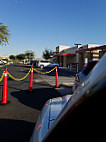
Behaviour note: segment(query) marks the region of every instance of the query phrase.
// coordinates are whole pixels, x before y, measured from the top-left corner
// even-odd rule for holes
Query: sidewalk
[[[57,90],[61,95],[62,96],[72,94],[72,89],[74,82],[74,74],[67,69],[61,68],[58,73],[58,76],[59,88],[55,88],[55,83],[56,85],[55,80],[56,82],[55,77],[55,72],[50,73],[52,74],[40,75],[43,80],[45,81]]]
[[[62,84],[58,87],[60,88],[54,88],[62,95],[60,96],[71,95],[72,93],[72,87],[73,86],[69,87],[69,83],[67,86],[63,84]]]

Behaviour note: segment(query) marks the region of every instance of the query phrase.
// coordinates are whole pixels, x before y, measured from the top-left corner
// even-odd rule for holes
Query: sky
[[[55,51],[56,46],[61,45],[75,46],[74,45],[75,43],[79,43],[83,45],[88,44],[98,44],[102,45],[106,44],[106,0],[0,0],[0,22],[5,23],[3,24],[7,26],[10,31],[9,43],[5,46],[0,45],[0,56],[4,56],[15,55],[19,54],[24,53],[29,50],[33,51],[35,53],[35,57],[38,58],[42,57],[42,53],[46,48]]]

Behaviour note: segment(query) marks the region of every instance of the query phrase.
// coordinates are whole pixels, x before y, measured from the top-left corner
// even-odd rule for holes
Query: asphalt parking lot
[[[58,79],[59,85],[66,84],[68,85],[68,83],[71,87],[73,84],[74,78],[74,74],[72,72],[67,69],[62,68],[58,68]],[[51,86],[55,86],[55,69],[54,71],[48,74],[41,75],[43,74],[40,75],[45,79],[43,80],[47,81]],[[51,70],[51,68],[46,68],[42,70],[45,72]]]
[[[61,94],[53,87],[43,79],[42,78],[39,74],[35,73],[34,74],[33,91],[31,92],[28,91],[29,87],[29,76],[23,81],[15,81],[8,77],[8,91],[7,95],[8,101],[11,103],[8,103],[5,105],[0,104],[0,142],[28,142],[30,138],[35,125],[38,118],[40,112],[44,104],[48,99],[61,96]],[[21,78],[26,75],[30,68],[29,66],[12,65],[8,65],[10,66],[7,66],[8,72],[12,75],[17,78]],[[2,83],[4,82],[0,82],[0,102],[2,99]],[[0,70],[0,77],[4,69],[4,67],[1,67]]]
[[[59,68],[58,69],[58,80],[59,88],[54,88],[58,91],[58,93],[59,91],[62,96],[70,94],[72,94],[72,88],[74,83],[75,73],[70,71],[69,69]],[[48,74],[40,74],[40,77],[45,81],[51,85],[51,87],[55,87],[56,85],[56,81],[55,77],[56,79],[55,74],[55,69],[54,71]],[[44,68],[43,71],[44,72],[51,70],[50,68]],[[39,69],[37,69],[41,71],[43,70]],[[36,79],[35,81],[37,81]]]

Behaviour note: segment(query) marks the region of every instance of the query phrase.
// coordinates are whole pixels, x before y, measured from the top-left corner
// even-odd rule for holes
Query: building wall
[[[57,59],[58,57],[58,62],[60,67],[64,66],[63,65],[63,56],[58,56]]]
[[[79,49],[75,46],[73,47],[71,47],[63,51],[66,53],[72,54],[76,54],[76,50]]]
[[[76,56],[72,57],[73,56],[67,56],[67,63],[70,64],[74,63],[78,63],[77,60]]]
[[[4,56],[0,56],[0,59],[9,61],[10,60],[9,57]]]
[[[61,67],[69,67],[69,69],[71,65],[71,68],[73,64],[77,64],[75,65],[79,64],[79,70],[80,72],[83,68],[85,64],[86,65],[87,64],[89,60],[98,60],[102,57],[105,52],[106,54],[106,49],[101,50],[103,51],[99,50],[85,51],[77,53],[75,52],[78,50],[83,49],[87,49],[100,46],[102,45],[86,44],[88,45],[78,46],[80,47],[76,46],[73,47],[67,46],[69,48],[64,48],[60,46],[57,46],[62,48],[58,49],[59,53],[57,54],[60,55],[56,58],[58,58],[58,63],[59,63]],[[72,57],[74,56],[68,56],[70,55],[66,56],[62,56],[63,53],[75,54],[77,56]],[[62,50],[63,49],[65,50]]]
[[[100,58],[106,53],[106,49],[105,49],[99,52],[99,58]]]
[[[69,46],[59,45],[61,46],[57,46],[56,49],[56,53],[58,53],[62,51],[63,50],[65,50],[71,47]]]
[[[96,47],[98,47],[102,45],[91,44],[87,44],[85,45],[80,46],[79,50],[80,49],[86,49]]]

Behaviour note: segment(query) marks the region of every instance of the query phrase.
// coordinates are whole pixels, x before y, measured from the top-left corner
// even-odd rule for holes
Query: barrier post
[[[29,88],[29,92],[32,92],[33,78],[33,66],[31,66],[31,70],[30,77]]]
[[[57,65],[56,68],[56,88],[60,87],[59,86],[58,81],[58,76]]]
[[[7,103],[7,67],[5,67],[4,76],[3,81],[3,85],[2,98],[2,102],[3,104]]]

